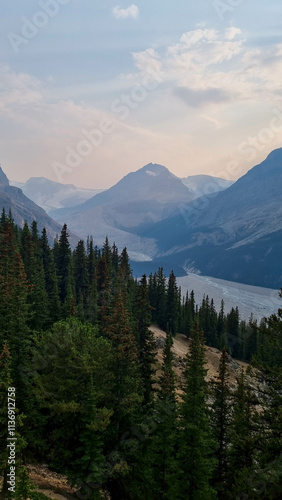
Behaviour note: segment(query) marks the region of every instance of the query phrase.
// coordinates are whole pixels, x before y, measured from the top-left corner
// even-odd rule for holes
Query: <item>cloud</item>
[[[167,54],[178,63],[182,65],[186,64],[208,65],[221,63],[230,60],[235,56],[239,54],[242,49],[243,39],[234,39],[239,30],[236,28],[231,28],[222,36],[216,29],[199,29],[187,32],[182,35],[180,39],[180,42],[167,48]]]
[[[225,124],[220,122],[214,118],[211,117],[204,114],[201,114],[200,117],[204,120],[210,123],[211,123],[218,129],[223,128],[221,127]]]
[[[169,93],[180,98],[191,107],[204,107],[214,103],[220,106],[244,104],[247,102],[260,105],[264,102],[268,107],[271,100],[278,105],[278,93],[281,89],[282,53],[282,44],[274,44],[265,48],[252,48],[247,44],[241,29],[232,26],[222,31],[209,28],[198,28],[182,34],[178,42],[158,49],[149,48],[133,55],[135,65],[141,74],[148,73],[153,69],[161,74],[163,83],[161,89],[167,88]]]
[[[124,9],[123,9],[118,6],[114,7],[112,10],[112,12],[115,18],[118,19],[123,19],[130,18],[137,19],[139,15],[139,9],[137,5],[131,4],[128,8]]]
[[[161,74],[161,59],[157,53],[154,49],[148,49],[139,53],[134,52],[132,55],[136,66],[139,70],[141,74],[156,73]]]
[[[173,92],[176,96],[183,100],[189,107],[196,108],[202,107],[209,103],[214,103],[218,104],[219,103],[228,102],[231,97],[224,91],[218,88],[211,88],[203,90],[195,90],[183,87],[176,87]]]
[[[220,31],[206,28],[185,32],[174,44],[156,47],[132,53],[132,65],[129,72],[105,82],[103,89],[97,84],[92,101],[87,103],[78,99],[85,94],[85,82],[76,92],[72,100],[63,98],[64,92],[49,78],[39,80],[26,73],[17,73],[8,67],[0,67],[0,125],[2,132],[0,140],[1,162],[8,168],[7,173],[11,179],[23,180],[30,176],[44,176],[57,180],[51,166],[54,161],[65,163],[66,146],[76,147],[81,138],[81,131],[96,129],[103,117],[102,106],[115,123],[115,133],[104,135],[103,143],[84,159],[80,166],[64,177],[64,182],[77,184],[82,186],[105,187],[130,171],[151,161],[165,165],[178,175],[185,176],[192,173],[210,173],[212,168],[217,175],[220,169],[224,169],[229,156],[245,138],[256,136],[259,130],[269,126],[274,107],[281,108],[282,44],[270,44],[255,48],[244,40],[244,36],[238,28],[233,27]],[[127,97],[133,106],[127,119],[122,123],[116,114],[111,114],[111,99]],[[134,100],[134,89],[146,80],[145,75],[156,75],[160,84],[148,91],[141,103]],[[270,145],[266,145],[261,155],[279,146],[280,137],[278,133]],[[245,158],[239,157],[240,165],[246,166]],[[100,104],[99,97],[104,92],[104,104]]]
[[[118,115],[110,112],[110,105],[104,112],[93,105],[60,98],[53,84],[37,79],[27,73],[15,73],[9,66],[4,67],[0,65],[0,127],[2,131],[0,139],[1,162],[10,179],[24,181],[31,176],[43,176],[58,181],[52,165],[56,162],[66,165],[67,146],[75,150],[84,138],[83,131],[99,130],[99,124],[108,120],[114,124],[114,133],[104,133],[101,144],[94,146],[88,155],[82,155],[81,163],[63,175],[63,182],[75,184],[81,186],[108,187],[130,171],[149,162],[153,158],[160,163],[164,163],[167,152],[173,151],[175,144],[175,138],[153,130],[135,119],[134,110],[130,118],[123,122],[119,120]],[[186,148],[187,136],[183,142]],[[136,151],[138,151],[138,158],[136,161]]]
[[[225,33],[225,38],[228,40],[233,40],[237,35],[241,35],[241,29],[235,27],[231,27],[227,29]]]

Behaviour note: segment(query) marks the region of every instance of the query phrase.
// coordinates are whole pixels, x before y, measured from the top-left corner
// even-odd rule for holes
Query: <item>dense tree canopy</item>
[[[8,387],[15,387],[17,404],[16,419],[18,442],[16,466],[18,473],[16,498],[36,498],[36,494],[31,492],[23,463],[45,462],[54,470],[65,474],[78,491],[78,498],[99,499],[105,494],[113,500],[159,500],[247,498],[279,499],[282,495],[281,452],[282,446],[281,396],[282,392],[282,309],[259,325],[250,318],[249,322],[241,321],[238,307],[226,313],[223,304],[217,313],[212,299],[204,295],[201,305],[196,305],[193,290],[183,298],[173,271],[167,279],[162,268],[149,276],[134,281],[126,248],[119,254],[117,247],[106,239],[102,248],[95,247],[92,236],[71,250],[66,224],[51,248],[45,229],[39,236],[36,223],[18,230],[12,219],[3,212],[0,221],[0,462],[3,475],[1,498],[9,498],[7,487],[7,413],[6,404]],[[255,390],[249,383],[249,375],[242,372],[235,387],[230,387],[227,367],[230,354],[254,365],[261,390]],[[218,377],[208,384],[205,363],[205,343],[222,351]],[[175,373],[174,339],[181,332],[189,338],[189,351],[183,365],[185,369],[180,377]],[[167,332],[162,358],[157,357],[155,338],[149,327],[153,322]]]

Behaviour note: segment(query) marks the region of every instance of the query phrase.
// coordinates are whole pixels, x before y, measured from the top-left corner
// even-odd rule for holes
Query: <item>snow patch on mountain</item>
[[[128,253],[130,260],[134,261],[135,262],[151,262],[153,258],[141,252],[133,251],[129,250]]]

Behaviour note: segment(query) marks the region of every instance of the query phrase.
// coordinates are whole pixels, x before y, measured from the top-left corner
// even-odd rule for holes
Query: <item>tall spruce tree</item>
[[[67,231],[67,225],[64,223],[58,243],[54,247],[54,254],[57,273],[59,285],[59,291],[62,308],[64,312],[65,317],[71,314],[73,311],[75,300],[73,276],[72,263],[72,257],[71,250],[69,242],[69,235]]]
[[[134,315],[136,327],[136,334],[138,345],[139,357],[141,369],[141,374],[144,387],[144,405],[152,403],[153,397],[153,388],[155,371],[156,355],[156,347],[154,337],[152,332],[149,328],[151,321],[151,313],[149,301],[149,293],[146,275],[143,275],[136,290],[136,298],[135,302]]]
[[[218,498],[223,500],[226,496],[226,490],[228,467],[228,447],[230,439],[231,409],[231,396],[228,381],[228,376],[227,363],[228,359],[226,350],[224,349],[221,355],[219,369],[219,373],[217,379],[213,384],[213,388],[212,395],[214,400],[212,408],[212,418],[213,434],[217,443],[216,451],[217,465],[214,474],[214,484],[218,494]]]
[[[157,312],[156,317],[157,323],[161,328],[165,330],[167,325],[167,309],[166,286],[166,278],[164,274],[164,270],[161,266],[156,274],[156,306]]]
[[[106,336],[112,343],[114,354],[114,359],[112,367],[114,375],[113,400],[112,404],[113,414],[109,431],[108,442],[108,446],[113,453],[115,450],[115,459],[110,472],[107,484],[110,493],[113,500],[126,497],[126,493],[128,486],[128,481],[131,465],[133,458],[131,451],[124,447],[121,438],[124,433],[128,433],[138,421],[139,416],[138,412],[143,398],[143,389],[140,374],[140,368],[138,360],[138,349],[136,340],[132,332],[129,319],[129,314],[125,307],[123,297],[121,293],[119,293],[111,314],[107,319],[106,326],[104,332]]]
[[[215,468],[216,462],[213,457],[215,443],[212,437],[210,424],[208,416],[207,397],[207,385],[205,381],[205,377],[207,372],[205,368],[205,351],[204,336],[203,332],[199,330],[198,324],[195,324],[190,343],[189,352],[186,358],[185,378],[183,400],[180,410],[179,452],[180,480],[179,494],[177,498],[185,500],[199,500],[216,498],[216,493],[211,486],[211,480]]]
[[[80,319],[84,319],[88,293],[89,293],[89,278],[87,262],[87,256],[84,243],[82,240],[80,240],[74,252],[73,257],[73,269],[75,286],[76,296],[76,300],[78,316]]]
[[[21,253],[28,281],[30,285],[29,289],[28,300],[31,312],[29,325],[34,330],[40,330],[45,328],[50,322],[49,302],[45,282],[45,276],[42,258],[40,250],[36,223],[32,224],[32,233],[25,222],[21,235]]]
[[[19,368],[28,363],[31,343],[31,334],[28,326],[29,316],[29,309],[28,300],[29,286],[24,267],[19,251],[14,229],[13,222],[6,221],[1,228],[0,233],[0,249],[1,253],[0,257],[0,345],[7,341],[9,346],[11,358],[11,373],[13,381],[17,388],[19,400],[19,405],[24,402],[24,386],[21,372]]]
[[[49,303],[49,310],[50,326],[61,318],[61,310],[59,294],[58,282],[54,260],[54,256],[49,245],[48,241],[47,232],[44,227],[39,243],[41,248],[42,262],[44,271],[46,292],[47,292]]]
[[[170,500],[177,498],[178,486],[177,477],[178,467],[176,454],[177,432],[177,415],[175,389],[175,378],[173,370],[173,352],[172,354],[173,339],[171,334],[167,328],[166,339],[163,352],[163,361],[157,396],[154,411],[154,417],[156,424],[156,428],[152,438],[150,457],[153,474],[153,481],[152,490],[154,495],[153,498],[161,500],[162,499]]]
[[[173,336],[175,335],[179,327],[180,311],[179,290],[177,284],[176,278],[173,271],[171,271],[168,282],[166,312],[167,316],[166,321]]]
[[[254,465],[256,462],[256,436],[254,430],[254,422],[255,406],[256,400],[247,382],[245,373],[242,370],[240,375],[237,380],[237,389],[234,395],[234,412],[231,425],[230,448],[229,452],[228,491],[230,491],[230,499],[237,495],[248,493],[247,488],[249,478],[254,474]]]

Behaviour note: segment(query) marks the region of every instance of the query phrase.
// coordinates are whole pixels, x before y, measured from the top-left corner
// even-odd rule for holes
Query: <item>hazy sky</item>
[[[24,181],[31,176],[41,176],[84,187],[103,188],[111,186],[130,171],[134,171],[150,162],[164,164],[175,174],[182,177],[203,173],[236,179],[262,160],[273,149],[282,146],[282,41],[281,37],[282,13],[281,0],[133,0],[133,4],[126,0],[1,0],[0,99],[0,161],[10,180]]]

